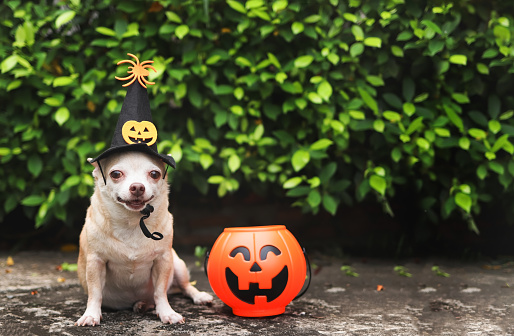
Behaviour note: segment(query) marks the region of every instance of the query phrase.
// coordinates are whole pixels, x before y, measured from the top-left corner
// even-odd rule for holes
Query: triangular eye
[[[134,131],[135,132],[136,131],[133,125],[130,130],[130,131]]]
[[[142,132],[149,132],[149,130],[145,127],[144,131]]]
[[[260,259],[262,260],[266,260],[269,252],[270,252],[276,255],[277,256],[281,254],[281,252],[277,247],[269,245],[262,247],[261,251],[260,252]]]

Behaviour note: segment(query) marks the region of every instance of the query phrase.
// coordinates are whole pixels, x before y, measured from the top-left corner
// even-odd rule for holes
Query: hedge
[[[405,185],[415,191],[417,210],[437,222],[454,215],[467,222],[471,231],[480,232],[474,220],[484,204],[495,202],[512,215],[514,164],[514,99],[512,95],[514,64],[514,18],[509,1],[311,0],[186,1],[180,0],[140,1],[103,0],[31,1],[7,0],[0,4],[0,130],[0,219],[21,206],[37,227],[55,220],[69,223],[82,216],[93,188],[92,168],[85,160],[102,152],[109,143],[126,90],[113,77],[125,75],[126,67],[116,67],[116,63],[134,52],[141,61],[152,59],[157,71],[149,76],[157,84],[148,88],[155,122],[159,130],[159,151],[173,154],[178,166],[172,174],[174,191],[189,183],[205,194],[214,188],[220,197],[243,188],[286,196],[307,213],[329,212],[334,215],[344,207],[375,198],[389,214],[394,215],[390,202]]]

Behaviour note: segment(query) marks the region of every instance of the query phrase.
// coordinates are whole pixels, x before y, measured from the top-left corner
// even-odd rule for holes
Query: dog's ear
[[[99,172],[98,162],[96,161],[93,162],[93,158],[88,158],[87,160],[90,164],[94,166],[94,170],[93,170],[92,174],[96,181],[97,178],[98,180]]]

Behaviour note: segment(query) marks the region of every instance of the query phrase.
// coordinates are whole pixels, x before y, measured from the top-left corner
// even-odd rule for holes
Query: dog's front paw
[[[201,305],[203,305],[211,303],[213,300],[213,296],[205,292],[199,292],[192,298],[194,303],[194,304]]]
[[[163,323],[168,324],[184,323],[185,321],[183,317],[179,314],[174,311],[171,307],[167,307],[169,308],[161,309],[157,310],[156,312],[159,317]]]
[[[75,324],[75,325],[82,326],[91,326],[100,325],[101,315],[99,314],[95,316],[93,316],[89,314],[86,312]]]

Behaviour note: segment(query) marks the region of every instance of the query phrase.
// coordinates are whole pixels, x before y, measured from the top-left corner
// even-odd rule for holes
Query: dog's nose
[[[132,195],[136,196],[137,197],[141,196],[145,191],[145,186],[141,183],[135,183],[131,184],[129,189]]]

